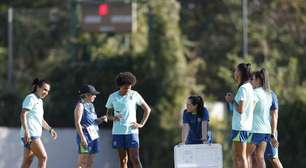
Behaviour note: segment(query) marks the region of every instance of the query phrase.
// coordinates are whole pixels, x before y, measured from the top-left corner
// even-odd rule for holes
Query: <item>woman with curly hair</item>
[[[136,84],[136,77],[132,73],[128,72],[118,73],[118,75],[116,78],[116,83],[119,89],[110,95],[108,99],[106,104],[107,112],[107,118],[113,121],[113,126],[112,130],[113,140],[112,144],[113,148],[117,149],[119,157],[120,163],[120,168],[127,168],[128,156],[130,157],[133,168],[142,168],[139,156],[139,129],[143,127],[148,119],[151,109],[139,93],[131,88]],[[137,122],[136,116],[136,112],[137,106],[141,106],[144,113],[143,117],[140,123]]]

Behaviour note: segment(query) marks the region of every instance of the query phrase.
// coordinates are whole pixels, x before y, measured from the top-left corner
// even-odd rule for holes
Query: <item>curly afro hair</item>
[[[130,72],[121,72],[123,73],[119,73],[117,76],[115,81],[116,81],[117,86],[119,86],[130,85],[134,86],[136,83],[136,77]]]

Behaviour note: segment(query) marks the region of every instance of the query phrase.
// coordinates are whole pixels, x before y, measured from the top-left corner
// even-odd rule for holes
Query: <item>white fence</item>
[[[69,128],[65,128],[61,129],[56,129],[59,138],[55,141],[52,140],[48,132],[43,132],[42,140],[45,145],[46,150],[48,154],[48,168],[72,168],[76,167],[76,163],[78,154],[76,142],[76,134],[74,129]],[[23,146],[20,139],[19,134],[19,128],[14,128],[0,127],[0,168],[17,168],[21,166],[23,150]],[[96,156],[94,163],[94,168],[114,168],[119,167],[117,157],[117,152],[111,148],[111,130],[100,130],[100,142],[99,146],[100,152]],[[37,168],[37,160],[35,159],[31,167],[32,168]]]

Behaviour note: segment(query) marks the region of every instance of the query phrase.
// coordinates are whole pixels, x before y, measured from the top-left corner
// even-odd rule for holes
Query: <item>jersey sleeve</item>
[[[204,107],[203,110],[203,119],[202,117],[203,121],[209,121],[209,113],[206,107]]]
[[[23,109],[32,110],[34,107],[36,103],[35,98],[33,96],[30,95],[26,96],[27,97],[23,100],[22,107]]]
[[[113,105],[113,97],[114,96],[110,95],[105,106],[107,109],[113,109],[114,108]]]
[[[236,103],[240,103],[238,102],[243,101],[247,99],[246,88],[242,87],[241,86],[238,90],[236,96],[235,94],[235,99]]]
[[[270,108],[270,111],[278,109],[278,100],[276,95],[273,91],[272,93],[272,104]]]
[[[136,98],[136,104],[140,106],[145,102],[142,96],[141,96],[137,91],[135,95],[137,96],[135,96]]]
[[[186,110],[184,110],[183,115],[183,124],[188,124],[189,122],[189,120],[188,115]]]

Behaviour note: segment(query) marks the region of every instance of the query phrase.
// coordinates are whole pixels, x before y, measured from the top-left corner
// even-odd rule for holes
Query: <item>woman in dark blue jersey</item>
[[[95,101],[96,95],[100,93],[91,85],[83,85],[79,91],[80,96],[80,100],[77,104],[74,111],[75,125],[77,133],[77,142],[79,153],[77,168],[83,168],[92,167],[94,157],[97,152],[98,154],[98,131],[99,129],[98,124],[102,122],[103,120],[106,121],[106,116],[103,116],[97,119],[97,115],[93,103]]]
[[[208,110],[204,107],[204,103],[202,97],[200,96],[190,96],[187,101],[187,109],[184,110],[183,114],[183,118],[182,139],[182,144],[197,144],[208,143],[208,125],[209,119]]]

